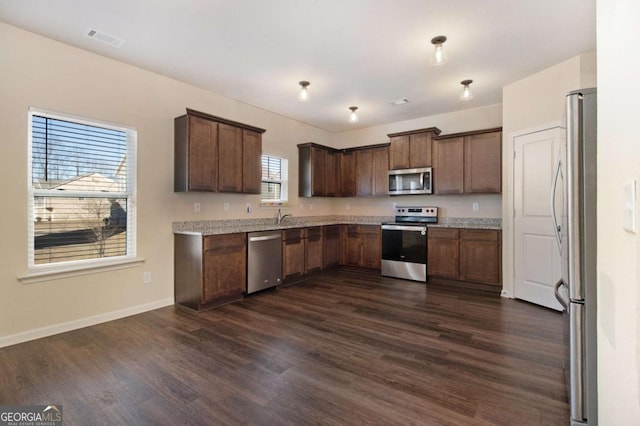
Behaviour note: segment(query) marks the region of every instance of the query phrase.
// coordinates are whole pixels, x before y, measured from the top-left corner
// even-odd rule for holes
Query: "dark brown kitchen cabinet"
[[[442,278],[464,282],[484,284],[484,289],[499,291],[501,282],[501,232],[497,230],[475,229],[441,228],[428,228],[428,259],[427,270],[430,277]]]
[[[323,262],[322,230],[320,226],[310,227],[304,229],[305,243],[305,274],[316,272],[322,270]]]
[[[196,310],[206,309],[229,301],[241,299],[243,294],[246,290],[246,233],[233,234],[215,235],[208,236],[174,234],[174,269],[175,299],[176,303]]]
[[[242,129],[224,124],[220,124],[218,129],[218,152],[219,156],[218,169],[218,190],[221,192],[242,192]]]
[[[319,148],[313,147],[311,148],[312,170],[312,195],[319,196],[326,196],[325,185],[325,150]]]
[[[501,244],[500,231],[494,230],[476,230],[460,229],[460,279],[464,281],[469,281],[499,285],[501,282]]]
[[[501,143],[502,131],[491,131],[489,132],[470,135],[465,137],[464,154],[465,165],[464,174],[464,193],[500,193],[502,180]]]
[[[323,253],[322,257],[323,269],[329,269],[338,266],[340,262],[340,225],[328,225],[322,227],[322,247]]]
[[[335,197],[338,193],[339,174],[338,157],[338,152],[333,149],[312,143],[298,144],[299,174],[299,196],[304,197],[322,196],[331,197]]]
[[[324,196],[329,197],[341,197],[374,196],[386,195],[388,191],[388,167],[389,159],[388,144],[374,145],[342,150],[338,150],[313,143],[298,144],[299,174],[299,196],[304,197]]]
[[[357,187],[356,196],[373,196],[373,155],[372,150],[368,149],[356,150],[356,185]]]
[[[388,192],[388,165],[389,151],[387,146],[369,148],[356,150],[356,170],[357,196],[373,196],[386,195]]]
[[[217,167],[211,166],[218,163],[218,123],[195,116],[184,116],[176,119],[174,128],[176,141],[175,148],[175,191],[216,191],[218,183]],[[183,167],[188,164],[188,168]]]
[[[261,193],[261,168],[262,134],[266,130],[188,109],[187,114],[176,118],[174,124],[174,192],[195,191],[253,193]]]
[[[262,151],[262,138],[260,133],[244,129],[242,131],[242,192],[249,193],[260,194],[262,182],[262,167],[261,163]]]
[[[298,280],[305,272],[305,248],[304,231],[302,228],[286,229],[282,233],[283,240],[282,244],[283,280],[286,283]]]
[[[464,137],[456,137],[454,138],[438,139],[434,141],[433,149],[434,153],[433,180],[436,194],[462,194],[464,191]]]
[[[339,195],[339,156],[338,152],[331,150],[326,150],[324,157],[324,188],[325,196],[330,197],[335,197]]]
[[[454,279],[459,279],[459,260],[460,256],[459,241],[459,230],[448,228],[429,228],[428,231],[427,265],[428,275],[433,276]]]
[[[423,129],[391,134],[388,135],[390,139],[389,156],[389,170],[429,167],[432,166],[432,138],[440,134],[440,130],[435,127]]]
[[[435,138],[433,142],[434,166],[433,175],[436,194],[487,193],[501,193],[501,128],[496,128],[463,133],[453,134]]]
[[[381,230],[379,225],[344,225],[343,236],[343,244],[342,263],[346,265],[375,269],[380,269],[381,259]]]
[[[376,196],[387,195],[388,193],[388,174],[389,152],[389,148],[385,146],[386,147],[372,148],[373,174],[372,181],[373,179],[373,191],[372,195]]]
[[[339,153],[340,165],[340,196],[345,197],[356,197],[356,155],[354,151],[347,151]]]

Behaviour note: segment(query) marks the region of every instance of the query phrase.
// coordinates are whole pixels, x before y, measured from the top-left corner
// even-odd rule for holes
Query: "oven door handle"
[[[414,226],[392,225],[382,225],[382,230],[395,230],[400,231],[421,232],[426,232],[426,227],[422,226]]]

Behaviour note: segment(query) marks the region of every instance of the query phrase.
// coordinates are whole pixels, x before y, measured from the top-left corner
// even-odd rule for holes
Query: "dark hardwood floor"
[[[293,286],[254,295],[241,302],[196,314],[172,306],[116,321],[0,349],[0,404],[62,404],[65,425],[109,424],[128,425],[160,424],[182,424],[347,425],[351,424],[488,425],[568,425],[568,407],[562,369],[561,314],[529,304],[476,292],[432,286],[388,278],[357,269],[341,269]]]

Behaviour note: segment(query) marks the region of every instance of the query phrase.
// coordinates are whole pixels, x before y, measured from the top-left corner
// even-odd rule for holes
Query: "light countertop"
[[[302,217],[286,217],[279,226],[274,218],[258,219],[223,220],[173,222],[173,233],[178,234],[203,235],[214,235],[287,229],[304,227],[348,224],[371,225],[380,225],[385,222],[390,222],[394,221],[394,216],[306,216]],[[501,218],[452,218],[444,217],[439,219],[439,224],[429,224],[428,227],[501,230]]]

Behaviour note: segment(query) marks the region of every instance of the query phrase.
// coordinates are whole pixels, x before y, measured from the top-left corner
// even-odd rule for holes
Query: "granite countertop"
[[[208,235],[218,235],[223,234],[277,230],[305,227],[344,224],[380,225],[384,222],[390,222],[394,221],[394,216],[339,216],[320,216],[286,217],[280,225],[276,224],[274,218],[229,220],[189,221],[185,222],[173,222],[173,234]],[[457,228],[480,229],[501,230],[501,219],[491,218],[452,218],[444,217],[439,219],[439,223],[427,225],[431,227],[442,227]]]

